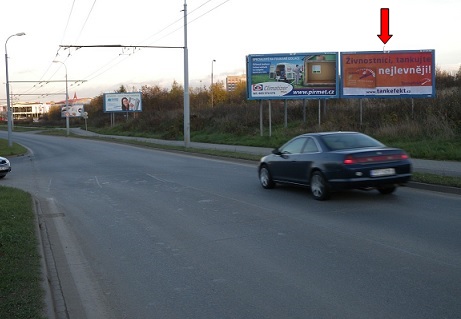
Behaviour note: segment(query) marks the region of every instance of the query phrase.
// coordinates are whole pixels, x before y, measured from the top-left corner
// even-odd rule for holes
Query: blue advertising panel
[[[128,93],[104,93],[103,111],[107,113],[108,112],[142,112],[142,105],[141,92],[132,92]]]
[[[362,98],[422,97],[434,97],[436,92],[435,85],[435,50],[419,50],[420,51],[352,52],[347,52],[341,53],[341,97]]]
[[[328,53],[292,53],[270,54],[256,54],[247,56],[247,96],[249,100],[276,99],[307,99],[336,98],[339,96],[338,53]]]

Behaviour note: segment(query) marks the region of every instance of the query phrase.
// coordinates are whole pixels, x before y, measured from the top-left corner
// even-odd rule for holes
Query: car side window
[[[307,138],[307,140],[303,150],[303,153],[311,153],[318,152],[319,150],[316,143],[315,142],[313,138]]]
[[[302,152],[304,145],[306,141],[306,138],[298,138],[296,139],[291,141],[284,145],[280,150],[282,153],[287,154],[297,154]]]

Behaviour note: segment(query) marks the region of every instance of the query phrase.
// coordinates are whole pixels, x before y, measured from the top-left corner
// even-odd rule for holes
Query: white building
[[[50,108],[51,104],[47,103],[37,102],[12,102],[11,105],[12,115],[13,119],[30,119],[37,120],[43,116],[43,114],[48,113]],[[7,105],[3,103],[0,107],[0,121],[7,121]]]

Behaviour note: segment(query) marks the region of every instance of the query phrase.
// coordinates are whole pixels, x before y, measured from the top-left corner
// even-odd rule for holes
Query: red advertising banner
[[[418,96],[431,97],[435,96],[435,68],[434,64],[435,58],[434,50],[426,50],[422,51],[400,51],[378,52],[357,52],[341,53],[341,97],[387,97]]]

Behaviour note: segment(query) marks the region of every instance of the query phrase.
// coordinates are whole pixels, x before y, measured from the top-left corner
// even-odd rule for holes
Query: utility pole
[[[187,5],[186,0],[184,0],[184,141],[186,149],[190,146],[190,107],[189,86],[188,62],[187,32]]]

